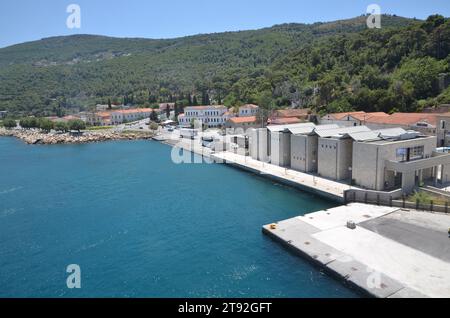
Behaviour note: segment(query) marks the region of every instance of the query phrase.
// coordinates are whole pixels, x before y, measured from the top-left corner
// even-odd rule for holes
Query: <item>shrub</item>
[[[54,124],[54,128],[56,131],[65,132],[69,131],[69,127],[67,123],[62,121],[58,121]]]
[[[20,119],[19,124],[22,128],[28,129],[35,128],[39,128],[39,126],[38,119],[34,117],[27,117]]]
[[[80,120],[76,119],[78,120],[71,120],[68,122],[68,126],[70,130],[76,130],[78,131],[86,129],[86,125],[84,121]]]
[[[4,119],[3,122],[3,126],[8,129],[13,128],[15,128],[17,125],[16,121],[12,119],[8,118],[9,119]]]
[[[54,127],[54,122],[47,118],[40,118],[38,122],[39,128],[44,131],[47,132],[51,131]]]

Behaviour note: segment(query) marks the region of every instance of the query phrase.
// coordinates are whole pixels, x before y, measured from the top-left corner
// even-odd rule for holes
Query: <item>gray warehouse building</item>
[[[401,188],[406,193],[410,193],[415,187],[423,182],[450,182],[450,153],[436,150],[436,137],[423,135],[419,132],[413,131],[406,131],[401,128],[393,128],[381,130],[370,130],[367,126],[344,127],[340,128],[335,125],[321,125],[317,126],[312,123],[290,125],[272,126],[262,129],[255,129],[250,132],[250,152],[253,159],[263,161],[302,172],[316,174],[321,177],[353,184],[362,188],[380,191],[387,191]]]

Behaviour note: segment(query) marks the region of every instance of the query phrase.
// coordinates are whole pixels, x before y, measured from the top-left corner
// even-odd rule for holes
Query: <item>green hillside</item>
[[[424,81],[424,87],[411,87],[410,82],[418,81],[411,72],[421,66],[427,78],[448,71],[449,21],[441,17],[435,17],[425,22],[393,16],[382,16],[382,30],[368,30],[365,24],[366,17],[362,16],[354,19],[325,23],[307,24],[286,24],[258,30],[200,35],[166,40],[124,39],[87,35],[49,38],[0,49],[0,110],[5,109],[16,115],[31,114],[46,115],[88,108],[97,103],[105,103],[110,99],[114,102],[123,102],[124,97],[131,103],[148,106],[156,101],[176,101],[188,105],[188,94],[196,94],[199,100],[208,95],[212,102],[223,102],[228,105],[250,102],[281,106],[293,103],[320,108],[339,109],[372,107],[377,109],[399,107],[397,93],[406,91],[412,94],[401,98],[406,109],[416,108],[420,99],[427,99],[427,103],[435,103],[440,92],[436,90],[435,82]],[[364,103],[370,100],[380,101],[379,95],[388,92],[391,97],[381,105]],[[438,98],[445,101],[450,94],[445,92]]]

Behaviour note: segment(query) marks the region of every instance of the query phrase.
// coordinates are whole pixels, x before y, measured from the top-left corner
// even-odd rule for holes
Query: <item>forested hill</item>
[[[420,93],[409,83],[415,81],[407,71],[421,65],[429,76],[448,71],[449,20],[439,16],[433,17],[426,22],[392,16],[383,16],[381,30],[367,30],[365,17],[327,23],[305,24],[286,24],[258,30],[200,35],[167,40],[123,39],[86,35],[49,38],[0,49],[0,110],[6,109],[15,114],[52,114],[64,108],[67,113],[76,108],[87,108],[110,99],[114,102],[126,101],[139,105],[147,105],[160,101],[177,101],[181,104],[187,104],[189,94],[209,96],[212,102],[222,102],[228,105],[252,102],[282,106],[292,103],[324,109],[325,104],[330,109],[362,108],[364,99],[379,99],[379,94],[386,92],[393,96],[382,105],[369,105],[375,108],[384,107],[392,102],[398,91],[410,92],[411,96],[402,97],[402,102],[409,107],[416,107],[418,98],[434,102],[440,92],[433,86],[420,88]],[[414,106],[410,106],[408,98],[412,99]],[[388,107],[398,107],[396,103]]]

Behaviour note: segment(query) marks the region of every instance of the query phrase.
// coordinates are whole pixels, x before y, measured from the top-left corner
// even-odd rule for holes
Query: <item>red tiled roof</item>
[[[292,124],[299,123],[303,122],[303,121],[295,117],[284,117],[282,118],[277,118],[269,120],[270,124],[273,125],[279,125]]]
[[[285,109],[283,110],[277,110],[274,115],[273,117],[275,118],[279,118],[298,117],[304,117],[308,115],[310,111],[310,109]]]
[[[425,122],[431,125],[436,126],[437,122],[437,116],[440,114],[426,113],[395,113],[389,116],[375,116],[365,121],[368,123],[388,124],[393,125],[411,125],[415,124],[419,122]]]
[[[336,120],[340,120],[349,115],[353,116],[361,114],[367,114],[363,111],[359,111],[355,112],[351,112],[335,113],[328,114],[328,115]]]
[[[350,116],[358,120],[362,121],[366,121],[371,118],[376,117],[389,117],[389,114],[382,112],[374,112],[366,113],[362,112],[364,113],[359,113],[351,115]]]
[[[253,123],[257,121],[257,120],[256,116],[250,116],[246,117],[238,117],[230,118],[229,121],[236,124],[243,123]]]

